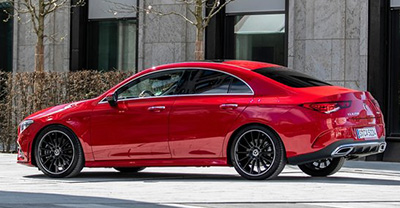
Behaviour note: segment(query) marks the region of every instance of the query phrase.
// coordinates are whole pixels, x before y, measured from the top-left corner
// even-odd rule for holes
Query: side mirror
[[[114,92],[114,94],[110,94],[106,96],[106,99],[110,106],[115,107],[117,106],[117,96]]]

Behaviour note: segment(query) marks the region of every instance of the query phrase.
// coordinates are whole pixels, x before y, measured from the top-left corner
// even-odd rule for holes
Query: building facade
[[[206,33],[205,41],[206,59],[242,59],[262,61],[280,64],[311,75],[334,84],[360,90],[369,90],[379,102],[384,112],[387,126],[388,148],[385,154],[368,158],[373,160],[400,161],[400,75],[400,0],[234,0],[211,21]],[[175,0],[113,0],[113,2],[104,0],[88,0],[86,6],[71,8],[64,8],[51,15],[46,21],[46,32],[48,36],[45,46],[45,71],[74,71],[83,69],[139,71],[160,64],[194,60],[195,36],[195,28],[178,16],[170,15],[162,17],[129,10],[129,5],[134,5],[140,8],[146,8],[150,5],[156,10],[166,13],[173,11],[190,17],[185,5]],[[33,70],[35,37],[28,20],[28,16],[23,16],[21,21],[14,20],[0,23],[0,69],[17,72]],[[0,0],[0,9],[9,9],[10,5]],[[75,4],[78,0],[71,0],[71,5]]]

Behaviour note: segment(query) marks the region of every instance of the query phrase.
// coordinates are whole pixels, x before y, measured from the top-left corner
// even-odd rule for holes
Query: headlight
[[[32,120],[25,120],[21,122],[19,126],[19,130],[20,130],[19,132],[21,133],[26,129],[33,123],[35,122]]]

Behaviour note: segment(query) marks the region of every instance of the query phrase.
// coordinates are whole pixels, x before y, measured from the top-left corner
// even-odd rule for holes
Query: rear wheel
[[[114,169],[122,173],[136,173],[141,171],[145,169],[145,167],[114,167]]]
[[[58,178],[67,177],[71,177],[75,176],[80,173],[84,165],[84,160],[83,151],[81,147],[80,143],[76,135],[72,131],[65,127],[61,126],[49,126],[44,129],[38,136],[35,146],[35,157],[38,168],[45,174],[50,177]]]
[[[324,159],[305,164],[299,165],[298,166],[303,172],[311,176],[317,176],[322,177],[330,175],[332,175],[341,169],[345,161],[345,158],[341,157],[339,158],[332,158]]]
[[[262,126],[250,126],[241,130],[234,139],[231,149],[231,155],[232,163],[238,173],[243,177],[247,179],[254,180],[271,179],[277,176],[283,169],[286,163],[284,147],[280,139],[272,132],[268,129]]]

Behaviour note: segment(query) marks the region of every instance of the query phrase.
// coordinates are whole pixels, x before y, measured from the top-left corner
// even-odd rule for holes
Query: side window
[[[181,80],[181,85],[180,83],[179,87],[176,92],[177,95],[192,94],[193,88],[194,84],[195,86],[196,77],[198,73],[199,70],[197,69],[186,69],[184,74]]]
[[[196,80],[194,84],[193,94],[224,94],[228,93],[229,87],[230,84],[232,79],[229,75],[222,73],[214,71],[208,70],[199,70],[198,74],[196,76]]]
[[[135,80],[121,88],[117,91],[118,99],[120,100],[133,98],[150,97],[173,95],[175,94],[181,82],[184,72],[183,70],[170,70],[168,71],[164,71],[155,73]]]
[[[196,74],[192,84],[193,94],[225,94],[230,93],[235,94],[251,94],[252,92],[250,88],[242,81],[230,75],[224,73],[211,70],[198,70],[198,73]]]
[[[250,88],[243,82],[240,80],[236,78],[233,78],[233,80],[231,84],[229,89],[229,93],[244,94],[251,94],[252,92]]]

